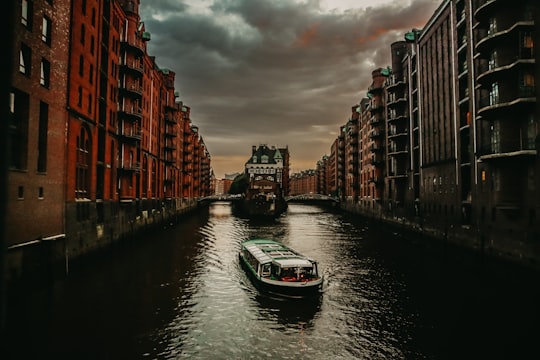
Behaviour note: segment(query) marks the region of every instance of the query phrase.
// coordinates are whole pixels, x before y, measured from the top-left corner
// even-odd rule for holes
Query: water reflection
[[[271,221],[256,221],[235,217],[228,203],[214,203],[208,210],[187,218],[181,224],[149,234],[145,238],[105,252],[74,267],[70,276],[47,283],[11,290],[8,313],[7,358],[35,358],[224,359],[399,359],[487,357],[527,358],[528,353],[536,350],[539,294],[536,277],[496,262],[478,262],[476,256],[433,243],[423,244],[405,239],[370,222],[339,214],[327,213],[323,208],[294,204],[282,216]],[[317,260],[325,276],[322,295],[314,300],[277,298],[258,292],[240,266],[238,254],[241,241],[257,237],[275,239]]]

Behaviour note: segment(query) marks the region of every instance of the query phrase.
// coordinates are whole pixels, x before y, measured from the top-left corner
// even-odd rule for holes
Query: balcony
[[[370,183],[374,183],[376,185],[382,185],[384,182],[382,178],[383,177],[373,176],[375,177],[370,177],[369,180]]]
[[[490,50],[498,47],[509,48],[512,44],[516,44],[515,48],[519,48],[520,43],[519,38],[519,33],[523,31],[532,31],[534,28],[534,20],[526,21],[518,21],[509,28],[491,33],[487,33],[479,39],[475,47],[476,51],[485,55],[490,52]]]
[[[174,127],[170,126],[166,126],[165,129],[165,134],[163,134],[167,137],[176,137],[177,135],[176,129]]]
[[[388,122],[392,122],[395,123],[402,120],[406,120],[409,118],[406,112],[396,111],[392,111],[388,113]]]
[[[387,106],[390,108],[394,108],[400,106],[405,106],[407,103],[407,99],[406,95],[402,94],[395,94],[395,96],[389,96]]]
[[[134,83],[130,84],[121,84],[119,88],[120,91],[123,96],[129,96],[137,99],[142,98],[142,94],[143,90],[141,85]]]
[[[177,149],[176,144],[172,141],[166,140],[164,145],[164,149],[168,151],[176,150]]]
[[[138,60],[129,60],[121,64],[122,69],[126,72],[130,72],[137,75],[143,75],[144,73],[144,67],[142,61]]]
[[[177,124],[177,119],[173,116],[172,116],[169,114],[165,116],[165,122],[172,124]]]
[[[369,148],[371,152],[378,152],[383,150],[383,147],[381,145],[377,144],[372,144]]]
[[[402,87],[407,84],[406,83],[402,78],[398,78],[394,75],[390,75],[392,76],[389,76],[386,82],[386,87],[387,91],[391,91],[398,88]]]
[[[497,1],[493,0],[475,0],[475,4],[474,8],[476,9],[474,16],[478,18],[484,18],[491,14],[491,13],[495,8],[496,10]]]
[[[138,141],[141,140],[142,136],[142,131],[139,129],[119,129],[118,134],[120,136],[128,140]]]
[[[512,141],[513,140],[502,141],[498,144],[486,144],[480,147],[478,151],[479,159],[483,161],[492,161],[500,159],[513,159],[519,157],[531,157],[532,160],[536,156],[537,152],[535,148],[534,141],[533,139],[527,140],[516,139],[518,140]]]
[[[176,154],[174,153],[165,153],[164,160],[167,164],[171,164],[176,163],[177,159]]]
[[[479,109],[478,111],[479,115],[485,116],[486,114],[501,110],[505,110],[508,111],[516,107],[531,105],[534,105],[536,101],[536,92],[534,86],[520,86],[515,94],[509,94],[505,97],[499,96],[484,96],[479,99]]]
[[[392,171],[388,173],[387,178],[392,179],[406,179],[407,177],[407,176],[406,172],[402,171]]]
[[[479,84],[489,84],[500,78],[507,77],[518,77],[520,72],[525,70],[534,68],[535,64],[534,59],[526,58],[514,58],[512,59],[499,60],[496,64],[486,62],[482,63],[478,66],[478,73],[477,80]]]
[[[123,119],[127,120],[136,121],[141,120],[142,118],[142,112],[140,108],[130,107],[132,108],[127,107],[129,108],[120,108],[119,112]]]
[[[376,166],[381,165],[383,164],[383,160],[381,158],[377,157],[372,157],[370,160],[370,164]]]
[[[405,130],[399,131],[401,130],[393,130],[389,132],[388,137],[390,139],[406,138],[408,136],[408,132]]]
[[[118,167],[118,171],[119,170],[127,172],[136,172],[140,171],[140,163],[138,162],[128,162],[124,163],[120,163]]]
[[[369,137],[372,139],[378,138],[383,136],[384,134],[383,130],[375,129],[370,133]]]
[[[382,124],[382,117],[380,116],[372,116],[370,120],[370,124],[373,126],[380,125]]]
[[[145,51],[143,42],[139,39],[138,39],[136,34],[129,39],[121,41],[121,49],[127,52],[131,52],[134,53],[139,56],[143,56]]]
[[[384,109],[384,105],[381,103],[377,102],[372,104],[370,110],[372,113],[375,112],[379,112],[383,110]]]

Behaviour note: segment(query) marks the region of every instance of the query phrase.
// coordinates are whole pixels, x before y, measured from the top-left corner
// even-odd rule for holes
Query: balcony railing
[[[479,107],[480,111],[486,110],[487,108],[494,107],[499,107],[510,106],[514,103],[521,99],[536,98],[536,93],[535,86],[519,86],[518,91],[514,94],[509,94],[503,97],[502,95],[496,96],[492,95],[484,96],[479,99]]]
[[[132,108],[126,107],[122,108],[120,108],[119,111],[120,113],[126,115],[125,118],[131,119],[134,120],[140,120],[142,117],[142,111],[140,108],[130,107]]]
[[[118,169],[119,167],[119,170],[127,171],[131,172],[136,171],[140,171],[140,163],[138,162],[127,162],[125,163],[120,163]]]
[[[142,137],[142,131],[139,129],[122,129],[124,130],[119,130],[118,135],[119,135],[126,138],[136,140],[140,140]]]
[[[478,150],[478,155],[481,159],[485,160],[492,159],[513,157],[520,156],[527,156],[536,155],[536,150],[534,142],[534,139],[519,139],[515,141],[510,140],[506,141],[502,141],[496,144],[486,144],[481,146]]]

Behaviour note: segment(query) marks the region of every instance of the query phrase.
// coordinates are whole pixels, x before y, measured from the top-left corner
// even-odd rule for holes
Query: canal
[[[182,223],[159,230],[76,263],[67,277],[56,277],[40,285],[29,283],[10,288],[7,307],[7,358],[138,359],[390,359],[523,358],[538,357],[540,291],[537,274],[440,243],[405,238],[394,230],[348,215],[327,212],[316,206],[292,204],[285,215],[274,221],[261,222],[235,217],[228,203],[213,203],[208,209],[189,216]],[[287,300],[261,294],[251,284],[238,261],[239,242],[256,237],[276,239],[319,261],[326,278],[321,298],[309,301]]]

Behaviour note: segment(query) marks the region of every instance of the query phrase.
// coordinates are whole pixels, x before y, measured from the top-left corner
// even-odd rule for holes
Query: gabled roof
[[[251,156],[245,164],[276,164],[283,161],[283,156],[279,149],[275,147],[270,147],[266,145],[260,145],[253,151]]]

